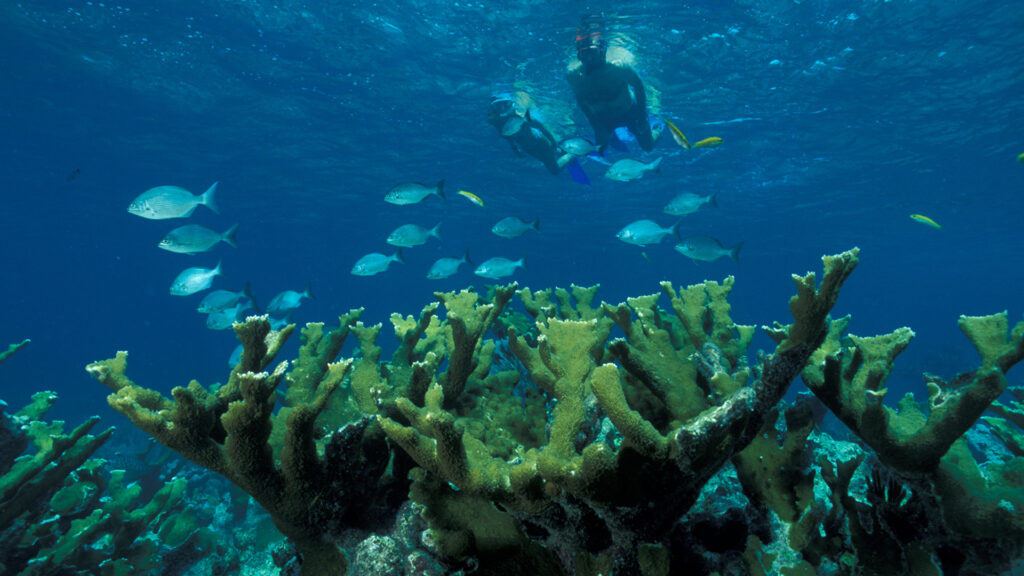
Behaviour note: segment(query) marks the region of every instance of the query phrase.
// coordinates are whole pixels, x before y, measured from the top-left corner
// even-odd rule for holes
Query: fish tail
[[[245,296],[249,299],[253,309],[259,314],[263,313],[262,308],[258,304],[252,291],[251,286],[251,282],[247,281],[244,287],[243,291]]]
[[[528,269],[525,262],[525,258],[521,258],[517,261],[517,265],[523,269],[524,270],[528,270]]]
[[[309,299],[314,300],[316,299],[312,292],[311,283],[312,282],[307,282],[307,285],[303,293],[304,296]]]
[[[677,240],[681,241],[683,239],[679,235],[679,226],[683,220],[677,220],[670,228],[671,233]]]
[[[215,276],[219,275],[223,275],[222,270],[222,261],[218,261],[218,262],[213,272]]]
[[[540,221],[539,216],[535,218],[535,219],[531,224],[531,228],[534,230],[539,232]]]
[[[440,221],[437,225],[430,230],[430,235],[436,238],[440,241],[442,240],[440,234],[439,230],[441,226],[441,222]]]
[[[236,234],[239,224],[236,223],[221,235],[221,240],[231,246],[237,248],[236,237],[235,239]]]
[[[436,193],[440,198],[445,199],[445,196],[443,190],[445,182],[445,178],[438,181],[436,188]]]
[[[729,256],[734,262],[738,264],[738,259],[739,253],[744,243],[743,240],[730,249]]]
[[[215,200],[215,192],[219,182],[214,182],[202,195],[200,198],[200,203],[204,205],[216,214],[219,214],[219,209]]]
[[[471,267],[475,267],[475,265],[470,258],[470,256],[468,248],[465,251],[464,257],[463,259],[466,264]]]
[[[717,209],[718,205],[717,200],[716,200],[718,192],[715,192],[711,194],[711,195],[708,202],[712,207],[716,207]]]
[[[396,251],[392,257],[392,260],[400,263],[405,264],[405,262],[403,258],[402,257],[402,247],[397,247]]]
[[[656,159],[649,165],[651,171],[658,172],[660,173],[660,165],[663,158],[661,156]]]

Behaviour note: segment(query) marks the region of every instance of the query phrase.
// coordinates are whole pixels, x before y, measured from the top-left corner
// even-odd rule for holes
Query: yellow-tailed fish
[[[691,145],[683,133],[669,120],[664,120],[664,123],[667,125],[674,140],[677,144],[687,150],[691,149]]]
[[[457,193],[465,197],[472,202],[478,206],[484,207],[484,203],[481,198],[474,194],[465,190],[461,190]]]
[[[919,214],[911,214],[910,217],[911,219],[934,228],[941,230],[944,228],[932,219],[926,216]]]
[[[1024,163],[1024,153],[1022,153],[1017,156],[1017,161],[1021,163]]]
[[[719,146],[723,143],[723,139],[719,137],[710,137],[693,144],[693,148],[710,148]]]

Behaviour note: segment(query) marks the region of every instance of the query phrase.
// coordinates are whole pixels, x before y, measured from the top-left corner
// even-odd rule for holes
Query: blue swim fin
[[[591,185],[590,181],[577,158],[574,157],[566,166],[573,180],[578,183],[587,186]]]

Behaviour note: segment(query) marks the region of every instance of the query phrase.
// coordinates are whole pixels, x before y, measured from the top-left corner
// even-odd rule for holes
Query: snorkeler
[[[527,154],[541,161],[550,173],[556,174],[573,159],[573,155],[560,151],[557,141],[548,129],[539,121],[531,116],[529,109],[521,116],[514,100],[509,97],[499,96],[491,101],[488,111],[488,122],[496,128],[503,138],[507,140],[517,155]]]
[[[650,151],[654,145],[654,138],[648,118],[645,89],[637,73],[627,65],[606,60],[608,44],[602,35],[599,23],[585,21],[577,31],[576,44],[578,61],[571,63],[566,76],[580,108],[593,128],[598,149],[602,152],[610,142],[616,128],[622,126],[628,128],[644,151]]]

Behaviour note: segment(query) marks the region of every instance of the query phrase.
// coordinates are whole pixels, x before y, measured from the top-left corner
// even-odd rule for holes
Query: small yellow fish
[[[693,148],[709,148],[716,147],[723,143],[723,139],[719,137],[710,137],[693,144]]]
[[[668,127],[673,138],[677,144],[687,150],[691,149],[691,145],[683,133],[669,120],[663,120]]]
[[[941,230],[944,228],[932,219],[926,216],[919,214],[911,214],[910,217],[911,219],[934,228]]]
[[[1017,156],[1017,161],[1021,163],[1024,163],[1024,153],[1022,153]]]
[[[648,256],[646,252],[641,252],[641,254],[644,258],[646,260],[650,263],[653,263],[649,256]]]
[[[484,203],[481,198],[474,194],[465,190],[461,190],[457,193],[465,197],[472,202],[478,206],[484,207]]]

